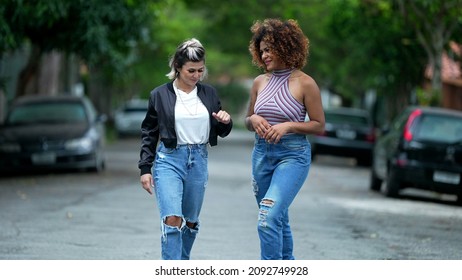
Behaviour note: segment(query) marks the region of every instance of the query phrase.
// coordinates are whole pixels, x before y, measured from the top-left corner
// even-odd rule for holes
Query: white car
[[[148,100],[138,99],[134,99],[128,101],[120,108],[115,112],[114,119],[116,132],[119,137],[128,136],[133,136],[140,135],[141,131],[141,124],[145,117],[147,112],[148,106]]]

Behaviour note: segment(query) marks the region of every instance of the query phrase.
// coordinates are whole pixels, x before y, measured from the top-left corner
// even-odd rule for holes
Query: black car
[[[369,113],[367,110],[355,108],[333,108],[324,110],[325,118],[325,131],[321,134],[307,136],[311,143],[312,155],[313,161],[318,154],[322,154],[343,157],[349,157],[356,158],[358,165],[365,166],[370,166],[372,161],[372,151],[375,141],[375,135],[376,131]]]
[[[99,115],[90,101],[87,97],[65,96],[32,96],[18,99],[11,107],[4,122],[0,128],[0,173],[6,173],[12,171],[43,170],[70,169],[82,169],[94,171],[101,171],[105,165],[104,150],[105,136],[104,115]]]
[[[398,197],[401,190],[407,188],[414,188],[434,191],[439,193],[454,194],[458,196],[458,202],[462,203],[462,183],[461,179],[462,169],[462,112],[442,108],[420,107],[409,107],[394,120],[392,124],[377,141],[374,149],[370,183],[370,190],[380,191],[382,182],[385,181],[385,195],[391,197]]]

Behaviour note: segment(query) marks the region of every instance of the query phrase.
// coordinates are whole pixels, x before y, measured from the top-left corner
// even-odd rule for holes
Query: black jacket
[[[140,155],[140,159],[138,165],[141,171],[141,175],[151,173],[151,168],[155,158],[158,141],[162,141],[167,148],[175,148],[177,145],[177,138],[175,128],[175,118],[174,111],[176,100],[176,95],[173,88],[173,82],[169,82],[158,87],[151,91],[149,101],[147,114],[141,125],[141,135],[142,139]],[[216,89],[209,85],[197,83],[197,94],[198,96],[209,112],[210,122],[210,127],[209,144],[213,146],[217,145],[217,136],[224,137],[230,133],[233,125],[232,121],[228,124],[220,123],[212,116],[212,112],[216,113],[221,110],[221,103],[216,93]]]

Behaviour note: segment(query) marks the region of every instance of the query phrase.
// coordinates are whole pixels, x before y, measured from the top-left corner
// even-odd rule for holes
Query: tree
[[[312,3],[322,3],[322,0],[294,0],[290,1],[268,0],[255,1],[241,0],[227,1],[205,0],[198,0],[194,1],[185,1],[187,6],[196,11],[198,15],[206,18],[205,25],[204,39],[224,58],[221,62],[222,64],[218,71],[233,78],[238,77],[245,77],[252,76],[259,73],[260,69],[258,69],[251,64],[251,58],[248,49],[249,42],[252,36],[250,28],[256,20],[262,20],[266,18],[294,19],[298,20],[300,25],[304,25],[307,21],[306,16],[307,11],[311,11]]]
[[[20,74],[16,96],[26,95],[26,88],[34,85],[38,75],[39,67],[43,54],[56,50],[69,55],[74,53],[87,64],[100,66],[109,65],[115,72],[135,41],[141,38],[141,30],[147,18],[146,7],[148,1],[134,0],[37,0],[33,1],[11,0],[5,0],[2,4],[0,17],[3,23],[0,29],[4,39],[0,40],[0,58],[3,52],[26,45],[30,46],[30,53],[27,65]],[[32,86],[31,92],[38,90]]]
[[[433,91],[441,92],[442,83],[441,80],[442,56],[445,49],[448,45],[448,43],[454,33],[462,28],[462,0],[398,0],[401,13],[405,19],[413,28],[416,33],[419,42],[427,54],[429,64],[432,71],[431,83]]]
[[[165,0],[154,3],[150,6],[152,19],[146,27],[146,36],[145,40],[134,48],[133,57],[133,61],[130,66],[126,68],[125,74],[127,88],[126,89],[129,93],[129,97],[140,97],[147,98],[151,90],[156,86],[167,81],[166,75],[170,70],[168,66],[169,56],[171,56],[178,45],[185,39],[195,37],[201,40],[204,43],[201,36],[206,32],[204,27],[206,21],[203,17],[197,16],[197,12],[188,9],[182,0]],[[208,53],[211,49],[205,43]]]
[[[407,28],[403,19],[399,15],[397,8],[392,2],[385,0],[372,1],[368,0],[351,0],[349,1],[332,1],[332,12],[329,18],[329,22],[327,31],[329,35],[326,44],[328,55],[322,57],[330,68],[322,69],[324,76],[331,78],[329,87],[344,97],[351,100],[363,95],[366,91],[372,89],[376,91],[379,96],[383,96],[390,102],[387,110],[390,119],[405,106],[409,103],[410,93],[422,82],[425,63],[425,55],[421,47],[417,42],[411,29]]]

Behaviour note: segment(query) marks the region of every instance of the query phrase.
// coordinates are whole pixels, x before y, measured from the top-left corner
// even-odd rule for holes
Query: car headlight
[[[66,149],[71,150],[91,150],[93,146],[93,142],[91,138],[87,137],[83,137],[85,138],[74,139],[67,141],[66,140],[65,147]]]
[[[16,153],[21,151],[21,146],[19,144],[15,143],[0,143],[0,151],[6,153]]]

